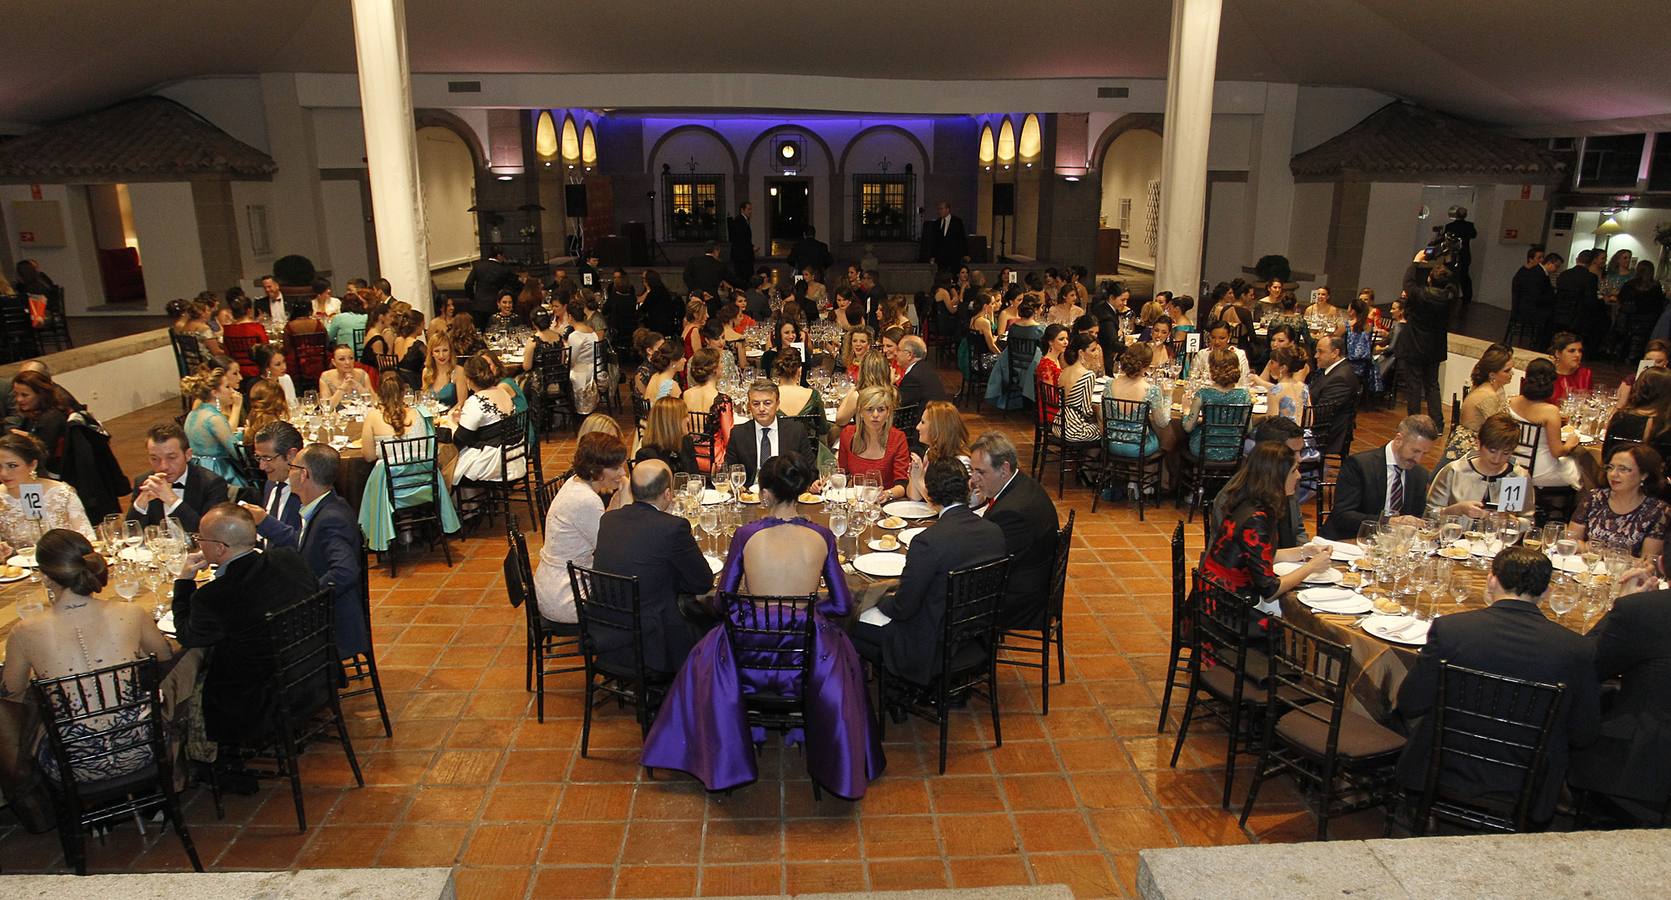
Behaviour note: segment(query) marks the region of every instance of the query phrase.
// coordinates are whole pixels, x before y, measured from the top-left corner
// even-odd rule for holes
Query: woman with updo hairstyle
[[[819,391],[803,383],[803,364],[799,357],[792,353],[780,356],[770,374],[779,389],[779,413],[786,416],[817,416],[817,421],[807,420],[816,439],[817,455],[815,463],[819,465],[834,459],[834,451],[829,447],[830,429],[823,399]]]
[[[258,379],[250,386],[248,408],[242,427],[243,444],[252,450],[256,435],[265,427],[275,421],[288,421],[289,409],[283,389],[277,382],[266,379]],[[398,384],[398,380],[390,378],[384,381]]]
[[[1303,373],[1306,368],[1297,347],[1290,346],[1277,349],[1271,355],[1268,368],[1277,378],[1268,395],[1268,409],[1274,414],[1283,416],[1300,425],[1304,425],[1305,411],[1310,405],[1309,389],[1303,379]]]
[[[677,345],[665,341],[650,353],[647,364],[651,372],[644,385],[643,395],[646,400],[652,402],[663,397],[680,397],[682,393],[678,377],[679,371],[685,367],[686,360]]]
[[[45,456],[40,442],[32,436],[13,433],[0,434],[0,561],[12,556],[17,548],[34,544],[42,529],[70,529],[92,539],[94,532],[76,491],[68,485],[45,476],[40,472]],[[21,488],[25,483],[42,487],[42,519],[30,519],[21,502]]]
[[[549,621],[572,625],[578,621],[567,565],[571,561],[580,566],[592,566],[597,543],[600,521],[606,510],[606,498],[610,508],[619,508],[628,500],[630,493],[627,477],[627,448],[620,438],[596,431],[576,441],[572,475],[563,482],[546,513],[543,529],[544,538],[534,574],[536,597],[540,614]]]
[[[1508,399],[1508,411],[1516,421],[1542,426],[1543,434],[1535,450],[1532,484],[1538,487],[1578,487],[1586,481],[1577,459],[1581,441],[1576,429],[1564,436],[1561,412],[1550,400],[1554,392],[1557,378],[1555,365],[1546,359],[1536,359],[1528,364],[1521,382],[1520,394]]]
[[[682,397],[687,412],[703,416],[700,431],[705,443],[696,459],[697,466],[703,473],[710,473],[717,462],[723,461],[734,421],[731,397],[719,391],[720,375],[724,351],[711,347],[703,347],[690,359],[687,368],[687,385]],[[706,440],[712,438],[713,456],[708,458]]]
[[[479,353],[468,360],[464,367],[465,377],[473,392],[452,411],[453,442],[459,449],[451,479],[454,484],[466,479],[476,481],[499,481],[502,477],[512,481],[522,478],[526,469],[526,459],[513,460],[502,476],[500,469],[500,445],[489,442],[488,427],[515,414],[515,393],[509,385],[500,379],[497,365],[487,353]]]
[[[1103,375],[1103,359],[1101,346],[1089,332],[1081,332],[1072,336],[1067,349],[1062,356],[1064,367],[1058,378],[1063,398],[1060,422],[1061,436],[1071,441],[1095,441],[1101,438],[1100,408],[1093,399],[1095,385]]]
[[[1492,416],[1508,412],[1507,385],[1513,376],[1514,362],[1512,350],[1505,345],[1493,343],[1486,349],[1471,370],[1470,387],[1462,401],[1459,414],[1451,429],[1441,461],[1441,465],[1465,457],[1477,448],[1478,432],[1483,423]]]
[[[1006,344],[995,359],[984,396],[988,403],[1000,409],[1021,409],[1035,398],[1035,372],[1045,349],[1042,343],[1046,327],[1033,319],[1038,309],[1037,301],[1031,296],[1021,295],[1015,316],[1000,321],[999,331],[1006,336]],[[1017,352],[1026,352],[1027,358],[1012,380],[1010,357]]]
[[[181,393],[193,401],[193,406],[182,423],[192,455],[192,463],[218,475],[235,487],[248,486],[248,482],[233,461],[237,440],[233,425],[224,411],[235,397],[242,399],[237,390],[238,369],[213,368],[207,371],[189,375],[181,380]]]
[[[424,377],[429,355],[428,346],[425,341],[424,314],[418,310],[410,308],[391,312],[393,338],[390,342],[390,350],[397,359],[396,368],[402,381],[410,388],[422,390],[425,385]],[[440,344],[450,344],[448,338],[443,334]]]
[[[20,697],[32,680],[61,678],[154,656],[161,661],[172,657],[173,650],[152,619],[148,604],[110,602],[96,596],[108,582],[106,563],[83,534],[63,529],[52,529],[43,534],[34,549],[47,596],[47,609],[20,620],[8,637],[0,696]],[[142,744],[86,764],[72,773],[77,780],[90,782],[110,779],[136,772],[153,762],[149,744]],[[120,713],[97,717],[84,723],[91,730],[103,730],[134,722],[149,714],[149,706],[139,705]],[[36,760],[48,778],[61,781],[56,758],[44,739],[36,750]],[[78,709],[54,709],[57,716],[86,711]],[[137,691],[138,684],[124,684],[118,690]],[[88,749],[109,750],[107,746]]]
[[[382,554],[397,535],[394,514],[399,510],[428,503],[437,498],[429,481],[406,476],[426,469],[431,463],[427,461],[389,466],[384,459],[385,444],[396,439],[426,438],[436,434],[431,420],[406,404],[406,387],[397,378],[384,378],[378,383],[376,404],[366,409],[360,437],[360,457],[373,464],[364,486],[358,517],[361,529],[372,549]],[[450,534],[459,531],[460,523],[446,484],[443,479],[439,485],[440,497],[437,504],[444,532]],[[390,477],[395,477],[397,487],[391,504],[387,483]]]
[[[1103,397],[1121,401],[1146,402],[1148,406],[1149,433],[1144,440],[1142,418],[1123,416],[1117,420],[1105,420],[1104,450],[1112,456],[1128,459],[1147,458],[1160,450],[1170,422],[1170,397],[1163,398],[1159,385],[1147,378],[1147,372],[1153,361],[1153,352],[1149,344],[1136,342],[1127,346],[1118,361],[1118,372],[1109,382]]]
[[[1240,363],[1234,351],[1227,348],[1211,351],[1208,355],[1208,372],[1211,383],[1200,387],[1195,393],[1182,423],[1184,431],[1188,434],[1188,452],[1195,458],[1201,458],[1203,432],[1197,430],[1203,408],[1208,405],[1251,405],[1251,398],[1247,389],[1239,385],[1241,374]],[[1215,449],[1212,460],[1225,461],[1235,458],[1227,448],[1222,450]]]
[[[764,639],[748,631],[714,627],[695,645],[674,682],[644,743],[643,765],[689,772],[711,790],[727,790],[758,778],[756,755],[742,700],[745,693],[760,693],[806,700],[808,745],[821,748],[808,754],[808,773],[823,790],[856,801],[885,765],[879,743],[870,728],[872,716],[861,663],[847,635],[834,621],[855,611],[833,533],[799,513],[797,499],[817,477],[814,463],[798,450],[785,449],[761,465],[758,478],[764,517],[738,527],[716,585],[719,594],[745,594],[754,597],[818,597],[809,611],[803,603],[761,609],[744,600],[722,612],[741,624],[768,613],[776,624],[790,628],[812,616],[812,663],[803,684],[797,671],[760,669],[738,664],[752,656],[750,642]],[[728,646],[730,631],[739,645],[734,655]]]
[[[701,330],[708,317],[707,305],[700,299],[687,300],[684,318],[681,327],[680,338],[686,359],[692,357],[702,345]]]

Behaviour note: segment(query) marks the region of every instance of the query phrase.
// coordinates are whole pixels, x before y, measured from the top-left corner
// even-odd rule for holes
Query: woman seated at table
[[[906,311],[907,298],[900,295],[887,297],[881,302],[877,315],[877,326],[879,333],[896,328],[907,334],[912,331],[911,321]]]
[[[1593,374],[1591,369],[1583,365],[1584,348],[1582,338],[1575,333],[1562,331],[1553,336],[1549,352],[1553,359],[1556,376],[1552,395],[1548,401],[1558,407],[1566,395],[1591,390]]]
[[[1030,298],[1022,298],[1017,306],[1016,315],[1009,320],[1007,330],[1001,329],[1006,336],[1006,344],[995,360],[986,391],[986,402],[1000,409],[1020,409],[1034,399],[1034,373],[1041,355],[1044,328],[1033,319],[1037,311],[1036,306]],[[1018,342],[1033,342],[1032,358],[1024,364],[1018,376],[1018,383],[1010,385],[1010,350]]]
[[[1284,347],[1273,352],[1266,369],[1277,377],[1267,396],[1268,414],[1284,416],[1298,424],[1304,424],[1305,411],[1310,405],[1309,390],[1302,377],[1305,367],[1296,347]]]
[[[289,421],[290,411],[282,388],[277,382],[267,379],[258,379],[251,385],[247,405],[248,409],[240,430],[243,444],[253,452],[255,437],[266,426],[277,421]]]
[[[293,380],[287,370],[288,364],[284,355],[270,344],[256,344],[250,352],[260,371],[256,384],[263,380],[279,386],[288,409],[293,410],[298,406],[298,397]],[[253,395],[254,384],[250,388]]]
[[[467,313],[456,314],[449,328],[450,340],[455,359],[467,360],[489,348],[477,329],[471,316]]]
[[[632,335],[632,347],[633,357],[639,361],[633,377],[632,388],[636,396],[645,396],[645,389],[651,378],[657,373],[651,362],[652,354],[666,343],[664,336],[653,330],[640,327]]]
[[[457,313],[455,299],[449,295],[443,295],[440,301],[440,306],[435,311],[425,331],[428,344],[434,344],[440,342],[451,344],[451,325]]]
[[[1535,450],[1533,484],[1538,487],[1580,487],[1585,481],[1576,456],[1581,444],[1576,429],[1568,440],[1563,437],[1561,412],[1551,401],[1557,377],[1555,367],[1549,360],[1537,359],[1529,363],[1521,383],[1521,393],[1508,400],[1509,413],[1518,421],[1543,426],[1543,436]]]
[[[705,458],[706,454],[698,455],[697,466],[705,473],[710,472],[714,460],[723,460],[734,421],[734,412],[731,398],[719,390],[724,351],[706,346],[697,352],[689,361],[687,368],[687,386],[682,395],[682,400],[688,413],[703,415],[702,437],[713,439],[714,455],[712,460]]]
[[[227,299],[227,308],[232,320],[221,327],[221,340],[227,345],[230,353],[231,338],[238,338],[256,343],[267,342],[268,336],[265,326],[254,318],[251,303],[247,297],[240,296]],[[258,371],[252,358],[247,355],[243,355],[236,359],[244,377],[257,375]],[[245,346],[253,346],[253,343],[245,343]]]
[[[880,477],[883,502],[904,496],[910,472],[910,452],[905,434],[893,427],[893,415],[897,405],[897,392],[890,386],[873,386],[856,391],[858,415],[854,422],[844,427],[840,434],[836,455],[836,466],[852,475],[874,474]]]
[[[468,392],[463,389],[464,377],[463,367],[457,365],[450,341],[438,341],[430,344],[422,378],[422,389],[433,393],[441,411],[447,411],[456,407],[460,397]]]
[[[370,332],[368,327],[369,319],[363,298],[355,292],[349,290],[341,299],[341,308],[338,314],[330,318],[326,329],[329,343],[333,346],[348,344],[356,358],[360,354],[364,341]],[[358,344],[354,339],[356,330],[360,333]]]
[[[106,564],[84,535],[61,528],[47,531],[36,545],[36,556],[46,591],[47,609],[19,621],[8,637],[0,696],[22,698],[33,680],[78,675],[108,666],[155,657],[159,660],[171,659],[174,651],[151,617],[148,604],[109,602],[97,597],[109,580]],[[77,765],[72,777],[81,782],[105,781],[135,772],[154,762],[149,744],[139,744]],[[122,712],[97,717],[84,722],[85,728],[101,730],[137,722],[150,713],[147,706],[132,706]],[[50,779],[63,780],[49,742],[42,740],[35,749],[35,761]],[[102,741],[99,746],[84,749],[104,751],[116,748]],[[120,689],[137,693],[138,684],[127,684]],[[86,710],[57,709],[58,716]]]
[[[539,309],[534,312],[532,322],[534,331],[523,344],[521,370],[528,373],[535,369],[540,357],[547,354],[561,353],[565,340],[559,328],[561,317],[546,309]]]
[[[834,301],[829,313],[828,322],[846,331],[851,331],[858,328],[867,327],[864,322],[862,310],[854,306],[852,292],[850,288],[843,288],[834,292]]]
[[[1606,465],[1606,485],[1584,495],[1566,529],[1566,536],[1596,545],[1616,547],[1638,557],[1657,559],[1661,554],[1667,529],[1671,524],[1671,506],[1657,496],[1664,486],[1664,463],[1658,452],[1645,444],[1625,443],[1614,447]]]
[[[1067,326],[1053,324],[1046,327],[1041,338],[1041,356],[1034,369],[1035,391],[1037,384],[1058,385],[1062,366],[1062,357],[1070,344],[1071,332]],[[1054,410],[1047,410],[1045,414],[1046,418],[1054,418]]]
[[[332,349],[331,368],[321,375],[319,383],[321,406],[327,409],[338,409],[352,393],[368,397],[374,392],[370,377],[356,362],[352,347],[347,344],[338,344]]]
[[[396,379],[385,379],[379,384],[376,405],[367,409],[360,434],[360,454],[363,459],[374,464],[366,481],[358,514],[360,526],[371,548],[381,554],[396,537],[394,513],[398,510],[435,501],[435,487],[441,495],[436,505],[445,533],[458,532],[460,525],[445,479],[419,481],[415,474],[425,462],[414,462],[389,466],[384,459],[385,444],[391,440],[427,437],[435,433],[431,420],[404,402],[405,387]],[[387,481],[391,476],[397,479],[397,487],[394,502],[390,502]],[[401,478],[408,473],[415,473],[409,481]],[[429,460],[428,465],[440,465],[436,460]]]
[[[646,400],[652,402],[663,397],[681,397],[682,391],[679,382],[679,373],[685,366],[686,360],[677,345],[666,342],[650,354],[649,364],[654,372],[645,383],[643,395]]]
[[[892,387],[895,377],[893,368],[880,352],[872,351],[864,356],[860,361],[859,373],[854,388],[841,400],[832,426],[840,428],[853,421],[857,414],[860,392],[869,387]]]
[[[402,382],[412,389],[425,389],[425,370],[428,360],[428,347],[424,339],[425,331],[423,313],[413,308],[391,314],[392,336],[387,340],[390,351],[396,360],[396,369]],[[447,345],[450,352],[450,338],[444,335],[437,343]]]
[[[1172,344],[1172,321],[1169,317],[1162,315],[1154,319],[1147,329],[1148,336],[1143,342],[1148,344],[1152,350],[1152,357],[1156,363],[1169,363],[1177,360],[1179,348]]]
[[[1213,350],[1208,356],[1208,378],[1210,383],[1197,389],[1182,422],[1183,429],[1188,435],[1188,452],[1196,459],[1202,458],[1203,432],[1198,430],[1203,410],[1207,405],[1251,405],[1251,398],[1247,389],[1240,386],[1241,366],[1239,359],[1231,349]],[[1231,448],[1215,448],[1213,455],[1216,461],[1234,459]]]
[[[1642,360],[1648,364],[1639,370],[1644,373],[1651,370],[1666,370],[1671,361],[1671,342],[1658,338],[1647,341]],[[1639,376],[1637,372],[1632,372],[1625,375],[1616,392],[1615,403],[1622,408],[1628,405],[1631,391]]]
[[[1097,441],[1101,439],[1100,407],[1095,398],[1095,386],[1103,376],[1103,360],[1101,346],[1090,333],[1080,333],[1073,336],[1062,358],[1066,365],[1057,380],[1063,392],[1063,406],[1061,414],[1061,436],[1070,441],[1083,442]]]
[[[381,370],[385,359],[392,357],[399,363],[393,352],[393,342],[396,336],[396,313],[388,302],[371,304],[366,314],[366,325],[359,353],[359,362],[375,370]]]
[[[972,306],[970,319],[963,339],[958,346],[958,368],[966,380],[974,372],[992,372],[999,350],[996,339],[996,329],[993,316],[999,298],[996,293],[988,291],[979,295]]]
[[[1105,440],[1104,451],[1112,456],[1127,459],[1147,458],[1162,448],[1170,420],[1171,406],[1170,391],[1163,395],[1160,385],[1149,380],[1146,373],[1152,362],[1152,352],[1148,344],[1134,343],[1127,347],[1118,360],[1118,373],[1110,380],[1103,399],[1147,403],[1150,429],[1146,439],[1140,440],[1143,430],[1141,420],[1123,418],[1112,424],[1105,419],[1105,425],[1114,432],[1113,439]]]
[[[875,335],[868,326],[859,326],[844,333],[840,355],[841,365],[852,380],[857,381],[860,361],[873,349]]]
[[[1671,424],[1671,370],[1649,368],[1643,371],[1636,379],[1628,398],[1611,417],[1606,428],[1606,437],[1609,444],[1621,441],[1658,442],[1666,432],[1666,426]]]
[[[200,299],[171,301],[166,309],[174,320],[172,329],[176,334],[196,338],[205,356],[224,357],[225,353],[222,343],[211,328],[210,320],[214,307]],[[297,328],[299,332],[305,331],[322,330],[321,326],[317,328]],[[287,326],[286,333],[291,333]]]
[[[968,429],[956,407],[948,401],[931,401],[926,405],[917,427],[918,442],[925,448],[923,454],[911,453],[906,495],[909,500],[926,501],[928,497],[923,478],[928,466],[940,459],[957,459],[967,467],[971,464],[968,454]]]
[[[664,461],[675,473],[704,474],[705,470],[698,465],[694,440],[688,429],[688,414],[681,398],[665,397],[652,402],[639,447],[634,457],[634,464],[652,459]]]
[[[69,415],[72,411],[67,404],[64,393],[47,375],[36,371],[23,371],[13,376],[10,391],[14,416],[9,423],[9,431],[25,433],[39,440],[45,452],[44,467],[56,473],[60,468]]]
[[[880,744],[871,728],[872,716],[861,662],[845,632],[833,620],[852,614],[854,607],[832,532],[800,515],[795,499],[811,486],[816,472],[810,460],[796,450],[785,450],[762,465],[759,480],[764,517],[737,529],[717,586],[720,592],[745,592],[757,596],[805,596],[819,591],[821,579],[828,589],[809,613],[813,616],[813,656],[804,688],[807,713],[804,732],[787,735],[790,743],[803,743],[808,773],[827,792],[856,801],[886,766]],[[765,734],[749,729],[744,698],[747,694],[768,693],[793,696],[798,692],[790,671],[750,668],[748,653],[732,654],[726,628],[714,628],[694,647],[672,685],[645,741],[642,765],[691,773],[710,791],[731,789],[758,778],[755,744],[765,741]]]
[[[1288,325],[1298,333],[1304,333],[1309,331],[1304,314],[1299,310],[1297,298],[1290,292],[1284,292],[1280,299],[1275,305],[1276,310],[1270,317],[1269,324],[1271,328],[1284,324]]]
[[[700,330],[708,318],[707,305],[699,298],[687,301],[685,314],[681,325],[680,340],[685,357],[690,359],[702,346]]]
[[[180,383],[181,394],[193,400],[193,407],[185,418],[183,426],[192,456],[191,462],[222,477],[231,485],[239,487],[249,486],[233,462],[234,445],[237,441],[234,425],[221,408],[233,397],[240,397],[233,382],[238,371],[216,368],[184,377]]]
[[[627,502],[630,492],[627,482],[626,447],[620,439],[607,434],[593,433],[578,440],[574,452],[573,473],[561,486],[546,512],[543,530],[544,537],[534,574],[536,601],[541,616],[548,621],[570,624],[579,622],[566,563],[589,567],[593,565],[600,521],[606,510],[605,497],[609,497],[609,508],[619,508]]]
[[[598,404],[600,392],[605,388],[596,379],[596,360],[600,338],[598,333],[587,322],[585,305],[578,299],[567,304],[566,312],[573,325],[567,339],[570,360],[569,375],[572,394],[576,411],[582,415],[590,414]]]
[[[1276,372],[1271,359],[1278,350],[1287,349],[1293,351],[1297,358],[1298,370],[1293,373],[1301,383],[1307,382],[1311,373],[1310,358],[1304,347],[1299,343],[1294,329],[1288,325],[1279,325],[1270,329],[1268,334],[1269,352],[1264,370],[1251,376],[1252,383],[1268,388],[1273,388],[1283,377]]]
[[[491,358],[486,354],[476,354],[464,365],[465,377],[473,392],[452,411],[453,442],[458,448],[451,479],[455,485],[464,480],[481,481],[499,481],[501,477],[501,447],[497,444],[490,444],[484,431],[490,426],[515,414],[515,394],[511,387],[502,381]],[[511,480],[522,478],[525,473],[526,459],[511,460],[509,470],[502,475]]]
[[[1262,613],[1281,614],[1276,599],[1296,589],[1307,576],[1331,567],[1330,555],[1306,546],[1277,550],[1279,523],[1299,482],[1298,454],[1284,443],[1267,442],[1254,445],[1242,466],[1222,489],[1215,507],[1226,511],[1222,519],[1212,525],[1201,561],[1202,570],[1258,607]],[[1279,577],[1272,567],[1278,562],[1301,562],[1295,570]]]
[[[1023,295],[1032,297],[1045,308],[1045,319],[1047,323],[1071,326],[1076,319],[1085,313],[1085,309],[1076,303],[1077,293],[1073,291],[1062,291],[1058,289],[1053,298],[1046,294],[1043,283],[1038,273],[1030,271],[1024,278],[1028,291]]]
[[[34,545],[44,530],[69,529],[92,539],[94,532],[76,492],[71,486],[38,474],[45,455],[40,442],[31,436],[8,433],[0,436],[0,517],[0,560],[11,557],[18,548]],[[43,503],[39,520],[31,519],[21,503],[21,487],[26,484],[41,486]]]
[[[799,322],[793,318],[780,315],[772,320],[768,346],[759,360],[759,366],[762,371],[769,372],[775,371],[776,361],[787,353],[799,356],[803,355],[800,348],[804,346],[804,334]]]
[[[1430,482],[1426,499],[1428,515],[1460,515],[1479,519],[1498,506],[1501,480],[1508,477],[1525,478],[1525,468],[1513,461],[1520,436],[1519,426],[1509,414],[1499,413],[1486,419],[1480,426],[1475,444],[1468,454],[1441,467]],[[1535,488],[1528,484],[1520,511],[1527,514],[1535,508]]]
[[[1441,462],[1445,463],[1463,458],[1475,448],[1478,430],[1486,419],[1509,410],[1505,388],[1512,376],[1514,364],[1512,350],[1501,344],[1492,344],[1483,353],[1472,369],[1470,377],[1471,386],[1462,402],[1458,419],[1453,424]]]

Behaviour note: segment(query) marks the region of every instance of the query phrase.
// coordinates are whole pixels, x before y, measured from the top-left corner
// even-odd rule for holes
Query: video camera
[[[1464,247],[1463,239],[1455,234],[1444,231],[1442,226],[1433,226],[1434,236],[1424,248],[1425,260],[1438,262],[1452,268],[1456,266]]]

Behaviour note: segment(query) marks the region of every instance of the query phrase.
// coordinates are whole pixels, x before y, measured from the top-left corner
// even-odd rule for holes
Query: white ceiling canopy
[[[580,74],[643,72],[789,74],[940,80],[1165,77],[1170,11],[1168,0],[968,0],[955,4],[869,0],[787,6],[779,0],[712,0],[670,4],[662,0],[408,0],[409,58],[415,72]],[[1592,132],[1671,122],[1671,19],[1662,0],[1613,0],[1579,7],[1555,0],[1462,3],[1457,0],[1225,0],[1218,78],[1364,87],[1472,119],[1546,133],[1573,122]],[[60,119],[188,77],[273,72],[353,72],[351,5],[345,0],[176,0],[165,5],[118,0],[23,1],[8,19],[29,25],[8,47],[7,78],[0,80],[0,121],[42,122]]]

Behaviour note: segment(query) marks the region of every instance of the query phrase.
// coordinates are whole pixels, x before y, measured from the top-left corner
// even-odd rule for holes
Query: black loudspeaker
[[[993,185],[992,200],[992,210],[994,216],[1013,216],[1015,212],[1015,185],[1011,183],[1004,183],[1000,182]]]
[[[587,189],[584,183],[565,184],[564,191],[566,215],[572,218],[584,218],[587,214]]]
[[[618,235],[609,235],[597,240],[596,245],[594,249],[599,259],[600,266],[607,267],[623,267],[631,264],[630,247],[629,241],[626,237]]]

